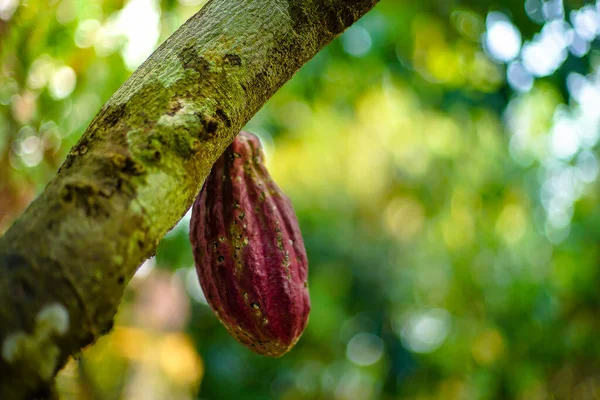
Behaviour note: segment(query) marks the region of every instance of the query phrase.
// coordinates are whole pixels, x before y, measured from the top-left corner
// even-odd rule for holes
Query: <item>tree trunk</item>
[[[154,253],[158,243],[190,207],[212,165],[244,125],[278,88],[321,49],[375,5],[378,0],[212,0],[182,26],[153,53],[106,103],[70,152],[55,178],[0,240],[0,399],[37,398],[51,396],[53,377],[69,357],[111,330],[114,317],[125,287],[139,265]]]

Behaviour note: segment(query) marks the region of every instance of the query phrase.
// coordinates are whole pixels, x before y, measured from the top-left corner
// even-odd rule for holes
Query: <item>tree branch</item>
[[[243,126],[278,88],[321,49],[375,5],[378,0],[213,0],[181,27],[155,51],[105,104],[69,155],[54,179],[0,240],[0,399],[34,398],[48,391],[54,376],[70,356],[110,331],[125,286],[139,265],[154,252],[160,239],[172,228],[191,205],[212,165]]]

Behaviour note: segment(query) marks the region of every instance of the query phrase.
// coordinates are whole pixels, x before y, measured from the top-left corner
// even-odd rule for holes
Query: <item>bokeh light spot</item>
[[[483,365],[487,365],[494,362],[503,354],[505,347],[503,338],[497,330],[490,329],[480,334],[473,342],[471,349],[473,357],[478,364]]]
[[[349,360],[358,365],[363,366],[371,365],[379,361],[383,354],[384,344],[380,337],[370,333],[363,332],[357,334],[348,342],[346,354]]]
[[[159,345],[159,358],[161,367],[171,380],[183,385],[193,385],[197,383],[202,376],[203,368],[202,362],[196,352],[193,344],[186,335],[179,333],[172,333],[163,338]]]
[[[524,236],[526,229],[526,213],[523,207],[517,204],[507,204],[503,209],[498,218],[496,225],[497,232],[504,237],[506,241],[513,244],[519,241]]]
[[[370,49],[372,45],[372,41],[371,37],[369,33],[364,27],[358,25],[354,25],[346,31],[342,37],[342,44],[345,51],[350,54],[356,57],[360,57],[366,54]]]
[[[0,0],[0,19],[5,20],[9,20],[19,5],[19,0]]]
[[[540,33],[535,35],[533,40],[524,44],[522,51],[522,56],[523,64],[527,70],[535,76],[540,77],[550,75],[560,67],[566,59],[568,55],[566,49],[571,44],[573,36],[573,31],[569,24],[564,21],[557,20],[546,24],[542,29]]]
[[[76,86],[77,78],[75,71],[71,67],[67,66],[64,66],[57,69],[54,73],[49,83],[49,90],[52,97],[57,100],[63,99],[69,96],[72,92]]]
[[[429,353],[438,349],[446,339],[450,331],[451,319],[451,315],[444,309],[438,308],[419,313],[414,313],[405,318],[404,322],[398,321],[395,327],[395,331],[400,334],[404,346],[415,353]]]
[[[526,70],[520,62],[513,62],[508,65],[507,70],[507,81],[511,87],[515,90],[519,92],[526,92],[530,90],[533,86],[534,80],[530,73]]]
[[[488,14],[486,21],[487,29],[485,36],[485,47],[489,54],[495,59],[502,62],[508,62],[516,58],[520,52],[522,40],[520,31],[513,25],[505,14],[498,12],[492,12]]]

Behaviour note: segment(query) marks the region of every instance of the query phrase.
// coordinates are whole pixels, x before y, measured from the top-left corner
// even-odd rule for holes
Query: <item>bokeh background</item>
[[[279,360],[257,356],[235,342],[213,316],[198,285],[188,238],[189,214],[161,241],[156,257],[145,262],[128,287],[114,331],[68,364],[59,377],[59,388],[64,399],[336,399],[600,399],[600,229],[598,140],[600,136],[600,3],[574,0],[429,0],[384,1],[316,57],[268,102],[246,128],[262,136],[272,174],[291,198],[298,214],[309,256],[312,311],[309,324],[297,348]],[[102,104],[161,42],[205,3],[201,0],[0,0],[0,235],[50,179]]]

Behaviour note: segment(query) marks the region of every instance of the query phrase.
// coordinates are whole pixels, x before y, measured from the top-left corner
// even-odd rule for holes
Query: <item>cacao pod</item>
[[[300,337],[307,323],[310,306],[307,281],[308,262],[298,222],[290,201],[273,180],[265,167],[262,147],[258,137],[250,133],[241,132],[214,165],[193,207],[190,228],[190,236],[199,280],[208,303],[222,323],[237,341],[259,354],[278,357],[290,350]]]

